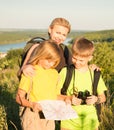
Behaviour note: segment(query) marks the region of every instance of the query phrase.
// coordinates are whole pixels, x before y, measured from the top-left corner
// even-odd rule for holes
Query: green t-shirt
[[[95,105],[79,105],[77,106],[72,106],[73,108],[77,113],[79,117],[80,118],[74,119],[61,121],[61,126],[64,128],[68,128],[72,130],[77,130],[82,128],[82,124],[84,129],[88,130],[89,129],[91,122],[89,121],[93,121],[95,125],[93,128],[97,126],[98,126],[98,121],[95,107],[93,106]],[[83,91],[83,93],[86,89],[87,90],[92,94],[92,82],[93,76],[93,72],[92,70],[90,74],[90,70],[87,71],[82,73],[82,72],[79,71],[75,69],[75,78],[74,75],[73,75],[69,86],[67,90],[67,95],[72,95],[73,93],[73,85],[74,83],[74,87],[79,93],[79,91]],[[98,95],[103,93],[107,89],[103,80],[101,76],[100,77],[98,85],[97,90]],[[66,68],[63,68],[59,74],[60,74],[60,78],[59,87],[61,87],[61,89],[64,82],[66,75]],[[90,129],[92,130],[91,127]]]

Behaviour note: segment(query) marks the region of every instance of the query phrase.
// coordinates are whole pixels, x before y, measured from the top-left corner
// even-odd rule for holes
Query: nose
[[[51,62],[50,65],[50,67],[53,67],[54,66],[54,62]]]

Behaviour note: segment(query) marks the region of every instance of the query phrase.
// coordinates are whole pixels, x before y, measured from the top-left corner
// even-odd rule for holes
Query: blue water
[[[22,43],[18,43],[6,44],[1,44],[0,47],[0,52],[6,52],[12,49],[15,49],[24,48],[24,47],[26,43],[27,42],[20,42]]]
[[[21,42],[19,43],[6,44],[0,44],[0,52],[6,52],[12,49],[15,49],[24,48],[24,47],[26,44],[26,42]],[[67,38],[64,43],[65,44],[67,44],[71,39],[72,38]]]

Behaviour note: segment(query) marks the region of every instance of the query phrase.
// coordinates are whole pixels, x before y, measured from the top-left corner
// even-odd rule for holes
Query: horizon
[[[37,31],[35,30],[39,31],[37,30],[41,31],[39,30],[44,31],[48,31],[48,29],[44,28],[46,29],[42,28],[44,29],[40,28],[35,29],[37,28],[0,28],[0,31],[20,31],[29,30],[33,30]],[[78,32],[79,31],[107,31],[114,30],[114,29],[109,29],[95,30],[85,30],[77,29],[79,30],[75,29],[72,29],[71,32],[74,31]]]

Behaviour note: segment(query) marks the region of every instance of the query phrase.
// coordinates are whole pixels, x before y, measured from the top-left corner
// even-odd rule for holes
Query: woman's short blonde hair
[[[52,40],[47,40],[39,44],[37,48],[35,48],[34,52],[31,58],[30,59],[29,64],[36,65],[37,65],[40,59],[45,59],[50,60],[55,62],[54,66],[51,68],[55,68],[59,63],[61,58],[60,48],[59,45],[58,45]]]
[[[70,23],[69,22],[69,21],[64,18],[56,18],[51,22],[50,27],[51,28],[55,27],[54,26],[54,25],[58,25],[63,26],[67,28],[68,28],[69,31],[67,32],[70,33],[71,27]]]

